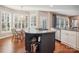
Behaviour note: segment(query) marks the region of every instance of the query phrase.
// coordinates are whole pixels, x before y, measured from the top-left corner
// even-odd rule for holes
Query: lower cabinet
[[[61,41],[61,30],[56,30],[55,36],[55,40],[56,39],[60,41]]]
[[[66,45],[77,50],[79,50],[79,32],[73,31],[63,30],[62,29],[60,33],[57,29],[55,36],[55,39],[59,40],[57,39],[61,38],[61,43]]]
[[[76,48],[76,42],[77,44],[76,39],[77,33],[74,31],[61,30],[61,42],[66,45],[73,48]]]
[[[68,35],[67,31],[63,30],[61,30],[61,43],[66,44],[64,45],[68,45]]]
[[[75,48],[76,48],[76,37],[77,33],[74,31],[69,31],[69,34],[68,37],[69,35],[68,39],[69,37],[68,42],[70,46],[70,47]]]
[[[76,45],[77,43],[77,48],[79,51],[79,32],[77,32],[77,40],[76,43],[77,41]]]

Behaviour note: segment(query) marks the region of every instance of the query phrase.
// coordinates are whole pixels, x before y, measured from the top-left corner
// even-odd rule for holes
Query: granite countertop
[[[48,30],[40,31],[37,30],[37,31],[32,32],[34,31],[26,31],[24,32],[31,33],[45,33],[56,32],[52,30]]]
[[[79,32],[79,30],[69,29],[61,29],[63,30],[72,31]]]

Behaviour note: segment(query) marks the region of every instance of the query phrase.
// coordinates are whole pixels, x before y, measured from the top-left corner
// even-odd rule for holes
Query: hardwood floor
[[[55,51],[53,52],[58,53],[79,53],[79,51],[76,50],[65,45],[58,41],[55,41]]]
[[[20,41],[17,43],[12,42],[11,40],[12,38],[10,36],[9,38],[1,39],[0,40],[0,53],[25,53],[24,40],[21,42]],[[78,51],[67,46],[63,44],[60,43],[62,42],[55,41],[55,49],[54,53],[78,53],[79,51]]]
[[[24,53],[25,52],[24,48],[25,50],[24,45],[24,41],[20,42],[20,40],[18,43],[12,42],[11,38],[12,40],[11,36],[10,38],[2,39],[0,39],[0,52],[3,53]]]

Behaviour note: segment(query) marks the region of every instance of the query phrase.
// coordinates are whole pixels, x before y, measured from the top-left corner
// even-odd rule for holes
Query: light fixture
[[[23,10],[24,6],[22,5],[21,4],[20,9]]]
[[[51,7],[53,7],[53,5],[48,5]]]
[[[22,18],[25,16],[21,15],[21,19]]]
[[[23,8],[22,4],[20,7]]]

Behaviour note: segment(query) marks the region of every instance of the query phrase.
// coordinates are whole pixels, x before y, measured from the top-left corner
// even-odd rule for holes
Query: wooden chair
[[[12,34],[13,34],[12,38],[12,42],[18,43],[19,41],[20,39],[21,41],[21,37],[20,34],[15,30],[17,29],[12,29]]]
[[[25,34],[24,30],[22,30],[19,32],[21,41],[23,41],[25,38]]]

